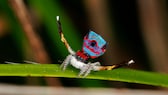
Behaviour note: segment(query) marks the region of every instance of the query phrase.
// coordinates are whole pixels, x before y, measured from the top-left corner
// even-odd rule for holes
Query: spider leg
[[[78,73],[78,77],[82,76],[87,70],[88,70],[89,66],[90,65],[86,64],[80,69],[79,75]]]
[[[70,62],[70,61],[72,57],[72,55],[68,55],[61,65],[60,67],[61,67],[63,71],[64,71]]]
[[[91,63],[89,62],[88,64],[84,65],[81,69],[81,70],[78,75],[78,77],[82,76],[83,78],[90,74],[91,71],[94,70],[95,65],[96,66],[100,66],[100,63],[99,62]]]
[[[100,62],[90,63],[90,62],[86,65],[89,65],[87,70],[85,72],[83,76],[84,77],[85,77],[90,74],[91,71],[95,69],[94,68],[97,66],[100,66],[101,65]]]
[[[18,63],[6,61],[3,63],[10,64],[15,64],[13,65],[18,64],[20,63]]]
[[[36,62],[26,60],[24,60],[25,63],[36,64],[41,64]]]
[[[92,65],[87,64],[89,65],[87,70],[84,72],[83,77],[84,78],[88,75],[89,75],[92,69]]]
[[[100,62],[95,62],[93,63],[88,63],[91,64],[94,66],[100,66],[101,65]]]
[[[72,49],[64,36],[62,29],[62,28],[59,16],[56,16],[56,20],[58,24],[58,29],[61,39],[62,43],[63,42],[70,54],[75,54],[75,53]]]

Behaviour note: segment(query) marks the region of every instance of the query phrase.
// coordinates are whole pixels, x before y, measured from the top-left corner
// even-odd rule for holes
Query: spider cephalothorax
[[[77,60],[87,63],[88,59],[90,59],[90,56],[82,50],[80,50],[76,52],[76,56]]]

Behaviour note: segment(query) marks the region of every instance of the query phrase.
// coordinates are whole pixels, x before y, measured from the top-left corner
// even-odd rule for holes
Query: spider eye
[[[91,47],[95,47],[96,43],[96,41],[92,41],[90,44]]]

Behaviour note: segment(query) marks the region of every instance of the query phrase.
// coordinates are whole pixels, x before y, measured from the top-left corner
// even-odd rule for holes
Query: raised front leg
[[[62,43],[63,42],[70,54],[75,54],[75,53],[70,46],[67,40],[66,40],[62,31],[62,28],[59,16],[56,16],[56,18],[58,25],[58,27],[59,31],[58,29],[61,39]]]
[[[72,55],[68,55],[61,65],[62,70],[64,71],[68,65],[69,63],[70,65],[70,61],[72,57]]]

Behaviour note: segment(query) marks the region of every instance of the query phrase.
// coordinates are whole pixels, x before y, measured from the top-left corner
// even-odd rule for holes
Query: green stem
[[[91,79],[108,80],[118,81],[134,83],[146,84],[156,86],[168,87],[168,75],[151,72],[148,72],[135,70],[120,68],[118,69],[117,69],[109,71],[104,71],[92,72],[88,77],[87,75],[86,79]],[[0,76],[20,76],[27,77],[25,76],[40,77],[60,77],[73,78],[77,78],[78,70],[69,66],[65,71],[63,71],[60,69],[60,65],[48,64],[15,64],[17,65],[9,64],[0,64]]]

